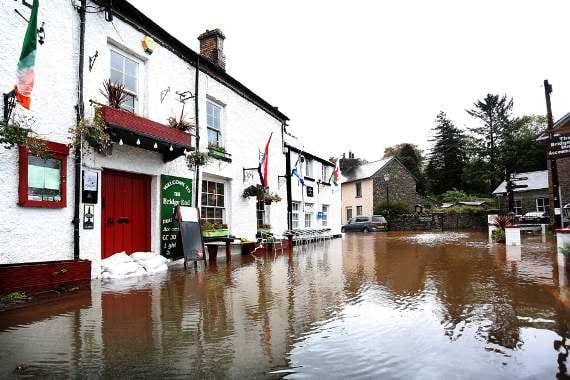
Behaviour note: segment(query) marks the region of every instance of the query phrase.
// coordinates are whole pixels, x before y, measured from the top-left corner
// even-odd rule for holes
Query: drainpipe
[[[80,260],[80,210],[81,176],[81,158],[82,154],[81,149],[81,143],[75,150],[74,181],[74,216],[73,220],[74,234],[73,238],[74,254],[74,260]],[[83,88],[83,77],[84,57],[86,6],[86,0],[81,0],[81,3],[79,11],[80,21],[80,39],[79,52],[78,75],[78,102],[76,110],[77,122],[78,123],[83,119],[84,115]]]
[[[199,78],[200,62],[199,53],[196,57],[195,76],[195,91],[194,95],[195,103],[195,122],[196,148],[196,152],[199,152],[200,143],[199,120]],[[198,164],[195,167],[195,200],[194,198],[195,207],[199,209],[199,181],[199,171],[200,169]]]
[[[287,204],[287,220],[288,230],[292,230],[292,202],[291,179],[291,161],[290,148],[286,146],[287,152],[285,153],[286,165],[286,182]]]

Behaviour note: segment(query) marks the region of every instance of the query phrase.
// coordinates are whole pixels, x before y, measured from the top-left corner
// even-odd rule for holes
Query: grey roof
[[[484,201],[460,201],[457,203],[462,205],[469,206],[477,206],[475,207],[481,206],[487,203]]]
[[[527,177],[527,180],[520,181],[516,181],[516,184],[523,185],[528,185],[528,188],[521,188],[513,190],[516,192],[536,190],[548,189],[548,173],[547,169],[542,171],[538,171],[521,173],[516,174],[517,177]],[[506,193],[506,181],[503,181],[493,192],[493,194],[502,194]]]
[[[344,178],[343,184],[344,183],[365,179],[372,177],[373,175],[381,169],[389,162],[395,157],[390,156],[380,160],[361,165],[346,169],[342,174]]]
[[[568,113],[554,123],[553,128],[558,128],[566,124],[570,121],[570,113]]]

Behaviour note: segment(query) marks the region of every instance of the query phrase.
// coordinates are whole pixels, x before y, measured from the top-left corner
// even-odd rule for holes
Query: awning
[[[102,114],[107,124],[107,131],[114,142],[122,141],[124,144],[148,150],[162,153],[164,162],[170,161],[184,155],[185,150],[193,150],[192,143],[192,135],[174,128],[133,114],[120,109],[113,108],[108,106],[102,106],[101,109]]]

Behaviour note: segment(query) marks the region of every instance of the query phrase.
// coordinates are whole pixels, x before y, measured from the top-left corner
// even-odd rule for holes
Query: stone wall
[[[481,230],[486,228],[487,224],[487,216],[485,212],[479,213],[444,213],[422,214],[408,214],[395,216],[390,218],[390,229],[394,231],[427,230],[434,231],[457,230]]]

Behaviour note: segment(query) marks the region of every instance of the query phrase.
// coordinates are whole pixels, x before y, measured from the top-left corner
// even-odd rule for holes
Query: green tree
[[[506,172],[512,173],[517,172],[525,172],[541,170],[545,170],[547,166],[546,153],[546,148],[545,144],[538,142],[537,137],[545,130],[547,125],[545,116],[540,115],[526,115],[521,117],[515,118],[503,132],[503,148],[501,152],[501,163]]]
[[[508,131],[512,126],[511,114],[513,105],[513,100],[505,95],[491,94],[487,94],[483,99],[474,102],[472,110],[466,110],[467,113],[481,122],[480,126],[469,129],[474,134],[475,142],[475,152],[479,159],[486,164],[487,170],[483,172],[489,185],[488,189],[481,189],[486,191],[490,191],[500,183],[504,176],[504,169],[501,164],[501,152],[504,146],[505,136]]]
[[[462,177],[465,166],[466,158],[465,144],[466,140],[463,132],[459,128],[458,129],[442,110],[436,118],[431,141],[433,146],[430,152],[429,159],[425,174],[430,192],[436,194],[440,194],[446,191],[454,188],[461,189],[463,185]]]
[[[420,193],[425,193],[425,179],[422,172],[421,164],[422,160],[421,153],[418,153],[418,149],[411,144],[403,144],[397,156],[400,161],[417,179],[416,186],[416,191]]]

